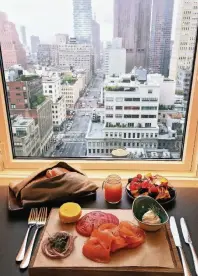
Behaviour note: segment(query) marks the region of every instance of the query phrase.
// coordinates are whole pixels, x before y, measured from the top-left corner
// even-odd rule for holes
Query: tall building
[[[105,75],[113,75],[113,74],[117,75],[124,74],[126,69],[126,49],[122,48],[122,38],[114,38],[112,42],[113,43],[108,43],[104,51],[104,71]]]
[[[165,157],[163,152],[167,152],[163,146],[164,145],[176,144],[177,140],[177,132],[170,127],[166,127],[166,131],[161,134],[160,127],[158,124],[158,116],[160,103],[165,103],[164,101],[172,103],[172,95],[174,96],[175,89],[174,91],[175,82],[168,80],[159,74],[155,74],[147,75],[147,80],[143,82],[137,80],[137,74],[125,74],[118,76],[108,76],[104,83],[104,119],[99,122],[95,122],[92,118],[92,122],[90,122],[86,136],[87,144],[87,154],[89,157],[96,156],[111,156],[112,151],[115,149],[125,148],[128,152],[132,153],[133,158],[157,158],[160,156]],[[158,156],[158,141],[160,141],[161,154]]]
[[[59,45],[61,50],[62,46],[63,48],[65,44],[60,45],[54,44],[40,44],[39,46],[38,44],[38,49],[37,54],[38,64],[44,66],[53,66],[58,65],[58,53]]]
[[[73,0],[73,14],[74,32],[75,36],[77,39],[79,43],[91,43],[92,39],[92,9],[91,0]]]
[[[61,81],[60,77],[57,76],[57,74],[53,74],[52,76],[44,77],[43,76],[42,80],[44,95],[46,96],[52,100],[52,113],[53,125],[53,129],[57,131],[57,130],[61,130],[63,124],[66,119],[66,99],[65,95],[62,94],[61,85]]]
[[[20,29],[22,42],[24,46],[27,46],[26,30],[25,26],[21,26]]]
[[[169,70],[171,50],[171,38],[172,26],[173,8],[174,0],[153,0],[152,12],[151,35],[150,39],[149,62],[149,68],[152,72],[161,74],[167,77],[169,74]]]
[[[17,33],[16,29],[15,24],[9,21],[6,14],[2,12],[0,12],[0,41],[2,53],[3,58],[4,68],[7,69],[11,66],[18,64],[22,65],[25,69],[26,67],[26,54],[24,49],[19,39],[18,33]]]
[[[92,21],[92,42],[94,53],[94,57],[95,69],[98,69],[100,66],[100,25],[95,19],[93,20]]]
[[[9,105],[10,113],[12,115],[20,115],[26,118],[33,118],[39,127],[40,141],[41,146],[40,147],[42,155],[48,150],[51,145],[52,141],[53,132],[52,117],[52,103],[51,99],[46,98],[43,94],[42,83],[42,79],[37,76],[27,76],[21,75],[16,79],[7,83],[7,89]]]
[[[127,55],[126,72],[130,72],[134,66],[141,66],[148,69],[149,46],[150,32],[151,8],[152,0],[114,0],[114,37],[119,37],[123,38],[123,46],[126,50]]]
[[[177,79],[179,69],[188,71],[192,71],[192,67],[194,55],[196,40],[197,29],[198,19],[198,1],[193,1],[179,0],[175,3],[178,5],[176,9],[177,10],[176,27],[174,41],[171,58],[170,67],[170,71],[169,76],[174,79]]]
[[[14,148],[14,152],[16,157],[30,156],[34,156],[39,157],[41,153],[40,150],[40,137],[38,124],[35,124],[35,120],[32,118],[23,118],[25,117],[14,115],[11,119],[13,135]]]
[[[59,66],[62,68],[75,70],[78,69],[85,69],[88,73],[88,82],[89,82],[92,76],[93,70],[93,50],[91,45],[89,44],[67,44],[59,50]]]
[[[31,35],[33,36],[30,37],[31,43],[31,50],[33,54],[37,54],[38,50],[38,47],[40,43],[40,40],[38,36]]]

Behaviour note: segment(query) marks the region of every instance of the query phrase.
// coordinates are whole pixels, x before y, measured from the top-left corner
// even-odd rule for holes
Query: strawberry
[[[142,175],[141,174],[137,174],[137,176],[136,177],[141,180],[142,179]]]
[[[134,177],[132,180],[132,182],[138,182],[140,179],[138,177]]]
[[[130,191],[138,190],[139,186],[138,183],[131,183],[130,186]]]
[[[159,192],[157,187],[154,185],[153,184],[149,191],[151,193],[158,193]]]
[[[143,189],[148,188],[149,188],[150,184],[148,180],[144,180],[141,185],[141,186]]]

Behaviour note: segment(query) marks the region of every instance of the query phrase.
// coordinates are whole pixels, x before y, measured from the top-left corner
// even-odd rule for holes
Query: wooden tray
[[[85,258],[82,253],[82,246],[86,238],[76,234],[75,227],[74,225],[67,225],[61,224],[58,218],[58,209],[52,209],[47,223],[40,237],[29,268],[29,276],[39,276],[43,275],[48,276],[95,276],[115,276],[123,274],[127,276],[132,274],[141,276],[166,276],[164,275],[173,276],[179,276],[183,275],[183,272],[179,256],[170,232],[169,225],[165,226],[162,230],[155,233],[147,233],[147,242],[137,249],[125,250],[121,250],[113,254],[111,258],[111,262],[108,264],[99,264]],[[62,260],[52,260],[46,257],[42,254],[40,246],[43,239],[55,232],[61,230],[65,230],[78,236],[75,242],[75,248],[71,255],[67,258]],[[115,214],[120,220],[133,220],[132,214],[132,210],[121,210],[117,209],[111,210],[104,210],[102,211]],[[83,209],[83,214],[94,210],[87,209]],[[149,256],[153,256],[152,260]]]

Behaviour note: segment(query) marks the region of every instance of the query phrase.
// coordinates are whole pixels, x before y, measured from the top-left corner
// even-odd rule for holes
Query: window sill
[[[83,172],[91,179],[100,187],[101,187],[103,182],[106,177],[110,174],[116,173],[117,174],[122,178],[122,183],[124,187],[126,182],[127,184],[127,179],[132,176],[140,172],[135,172],[133,172],[131,176],[130,173],[131,172],[122,170],[114,172],[115,171],[95,170],[84,170]],[[177,187],[198,187],[198,177],[195,177],[193,174],[189,173],[181,173],[177,176],[174,175],[176,174],[172,172],[168,173],[158,172],[157,173],[169,178],[168,179],[171,181],[172,186]],[[9,182],[17,180],[21,180],[25,178],[30,175],[33,171],[34,170],[12,170],[6,169],[0,172],[0,186],[6,186],[10,183]],[[143,174],[148,173],[146,172],[141,172]]]

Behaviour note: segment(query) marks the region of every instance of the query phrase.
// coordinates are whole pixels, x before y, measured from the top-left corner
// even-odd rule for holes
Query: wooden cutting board
[[[94,276],[100,275],[105,276],[116,276],[122,273],[126,276],[131,275],[133,271],[137,275],[154,276],[167,275],[172,276],[176,275],[178,276],[183,275],[183,271],[176,248],[172,239],[168,225],[155,233],[147,232],[146,235],[146,243],[135,249],[124,249],[112,254],[110,263],[106,264],[98,263],[92,261],[83,256],[82,251],[83,244],[88,238],[83,237],[76,232],[74,224],[62,224],[59,219],[58,213],[58,209],[52,209],[47,223],[40,238],[33,256],[29,269],[29,276],[38,276],[42,275],[49,276],[61,276],[65,275],[70,276],[90,276],[94,274]],[[67,258],[59,260],[53,260],[43,255],[41,248],[42,241],[57,231],[67,231],[78,237],[75,239],[75,247],[71,255]],[[132,210],[111,209],[107,210],[101,210],[104,212],[111,213],[117,216],[120,221],[127,220],[136,223],[132,215]],[[86,209],[82,209],[82,215],[94,210]]]

